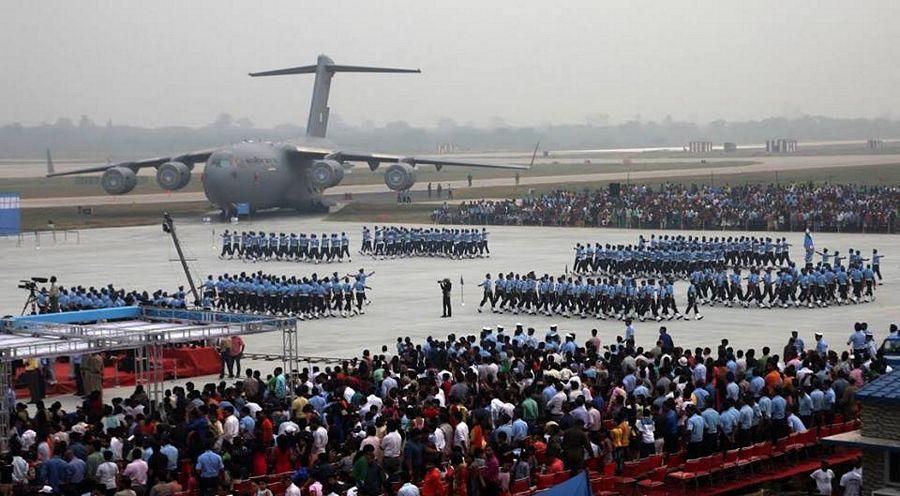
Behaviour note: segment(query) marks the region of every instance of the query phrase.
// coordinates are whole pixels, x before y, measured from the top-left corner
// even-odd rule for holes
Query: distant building
[[[441,143],[437,145],[437,154],[447,154],[452,153],[457,149],[453,143]]]
[[[723,148],[724,152],[732,153],[737,151],[737,147],[736,143],[732,142],[726,142],[723,144]]]
[[[824,439],[825,443],[863,449],[862,465],[863,477],[862,494],[868,495],[880,489],[889,488],[900,490],[900,370],[882,376],[867,384],[855,394],[861,405],[861,429],[831,436]],[[888,491],[883,494],[892,494]]]
[[[688,151],[691,153],[704,153],[711,152],[713,146],[711,141],[690,141],[688,145]]]
[[[771,139],[766,141],[766,153],[796,153],[798,150],[798,144],[797,140],[781,138],[777,139]]]
[[[868,139],[866,147],[869,150],[881,150],[884,148],[884,144],[883,140],[877,139]]]

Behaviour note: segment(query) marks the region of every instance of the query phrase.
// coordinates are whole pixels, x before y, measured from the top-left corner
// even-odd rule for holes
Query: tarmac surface
[[[411,336],[417,343],[429,336],[476,333],[484,326],[504,325],[510,332],[518,321],[535,329],[541,337],[551,324],[558,324],[561,332],[576,332],[578,342],[584,342],[595,327],[606,344],[625,329],[621,321],[503,314],[476,313],[481,292],[477,285],[485,274],[511,271],[559,274],[571,265],[576,241],[630,243],[641,233],[649,237],[650,231],[569,228],[490,226],[491,257],[466,260],[423,258],[377,260],[357,255],[362,223],[326,222],[314,217],[301,219],[278,217],[240,225],[175,223],[197,283],[210,274],[262,271],[279,275],[342,274],[355,272],[361,267],[376,273],[369,279],[371,304],[364,315],[346,319],[341,317],[299,322],[302,355],[352,358],[365,349],[376,351],[386,344],[392,351],[397,336]],[[0,239],[0,314],[18,314],[28,294],[15,286],[21,278],[56,275],[63,285],[103,286],[109,283],[121,288],[174,290],[179,284],[188,287],[170,239],[158,226],[81,230],[80,242],[52,244],[46,238],[37,249],[31,240],[18,247],[14,239]],[[868,255],[874,247],[886,256],[882,269],[887,282],[877,288],[877,299],[873,303],[817,309],[701,308],[704,321],[663,321],[678,346],[715,346],[725,337],[737,348],[770,346],[779,355],[791,330],[797,330],[809,346],[815,331],[822,331],[833,350],[844,350],[854,322],[867,321],[879,341],[885,336],[889,325],[900,320],[900,294],[894,290],[900,250],[896,235],[814,234],[815,245],[845,252],[852,247]],[[218,260],[220,231],[236,227],[240,230],[253,230],[318,233],[348,232],[354,257],[352,263],[315,264],[282,262],[247,263],[237,260]],[[280,335],[257,335],[247,337],[247,352],[281,354]],[[437,280],[448,276],[453,283],[453,318],[440,319],[441,298]],[[638,345],[653,346],[660,324],[635,322]],[[794,248],[792,258],[802,260],[802,233],[786,233]],[[244,365],[269,372],[280,363],[244,361]],[[680,282],[675,291],[679,309],[684,307],[685,284]],[[75,396],[54,397],[70,408],[78,401]],[[130,394],[131,388],[115,388],[108,395]],[[215,376],[193,379],[194,383],[215,380]],[[694,234],[730,235],[729,231]],[[668,231],[672,234],[691,234],[684,231]]]
[[[467,260],[421,258],[377,260],[356,255],[351,263],[315,264],[284,262],[247,263],[239,260],[218,260],[219,233],[226,228],[272,231],[329,233],[347,231],[354,254],[359,247],[361,223],[326,222],[316,219],[273,218],[254,221],[252,225],[196,224],[176,224],[198,285],[209,274],[261,271],[281,275],[340,274],[353,273],[362,267],[376,274],[369,280],[371,303],[363,316],[300,322],[303,355],[346,357],[357,355],[363,348],[379,348],[383,344],[392,345],[398,335],[422,339],[427,336],[477,332],[482,326],[503,325],[510,329],[519,321],[542,332],[554,322],[564,331],[575,331],[583,342],[591,328],[598,328],[605,343],[623,330],[622,322],[519,315],[478,314],[475,309],[482,293],[477,286],[485,274],[510,271],[558,274],[571,265],[576,241],[632,243],[642,231],[498,226],[489,228],[492,257]],[[171,290],[187,284],[169,237],[157,226],[82,230],[79,243],[48,244],[46,239],[38,249],[28,240],[19,248],[14,239],[0,240],[0,281],[0,314],[18,314],[27,296],[16,284],[27,277],[56,275],[63,285],[103,286],[110,283],[122,289]],[[851,247],[869,255],[874,247],[886,256],[882,269],[887,279],[873,303],[820,309],[701,308],[704,321],[672,321],[665,323],[679,345],[711,346],[726,336],[735,347],[769,346],[780,351],[790,330],[799,330],[802,337],[811,343],[814,331],[822,331],[833,349],[842,349],[855,321],[867,321],[879,337],[885,336],[888,325],[900,319],[900,296],[893,288],[900,249],[895,235],[813,234],[817,248],[827,247],[845,252]],[[454,318],[440,319],[440,292],[436,280],[446,277],[453,282]],[[280,354],[281,336],[250,336],[247,351]],[[659,325],[637,322],[638,345],[652,346]],[[787,233],[788,240],[795,246],[791,256],[802,261],[802,233]],[[679,306],[683,306],[685,289],[683,283],[675,290]]]
[[[823,168],[895,164],[900,162],[900,154],[874,154],[870,155],[796,156],[767,156],[747,158],[758,163],[732,167],[711,167],[602,173],[521,177],[520,187],[545,184],[608,181],[618,181],[714,175],[718,178],[749,173],[769,172]],[[205,201],[207,197],[202,192],[180,193],[162,192],[158,193],[115,196],[102,194],[98,186],[98,196],[92,196],[22,199],[21,208],[37,208],[100,205],[160,203]],[[339,186],[326,190],[329,196],[357,195],[388,192],[387,187],[381,183],[363,185]],[[477,187],[513,186],[516,182],[510,170],[510,177],[478,179]],[[468,186],[465,180],[444,182],[454,189],[460,189]],[[412,191],[424,191],[428,185],[423,181],[413,186]],[[360,173],[365,173],[364,168],[359,168]]]

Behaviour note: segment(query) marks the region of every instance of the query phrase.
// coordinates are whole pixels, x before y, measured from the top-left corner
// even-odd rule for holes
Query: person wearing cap
[[[659,328],[659,340],[661,343],[661,351],[664,353],[672,353],[674,349],[674,343],[672,337],[667,333],[667,329],[664,325]]]
[[[493,282],[489,273],[485,275],[485,280],[481,282],[478,286],[483,288],[483,298],[480,303],[477,309],[478,313],[482,313],[482,308],[486,303],[490,303],[492,312],[495,312],[495,308],[496,300],[494,294],[492,290]]]
[[[558,328],[558,325],[554,324],[553,324],[549,326],[549,330],[545,333],[545,341],[548,341],[556,337]]]
[[[438,282],[442,292],[442,312],[443,310],[442,318],[448,318],[452,316],[452,312],[451,303],[450,297],[452,288],[452,284],[448,277]]]
[[[866,330],[866,353],[869,358],[875,357],[877,354],[877,346],[876,342],[874,338],[874,333],[870,330]]]
[[[799,338],[798,331],[794,330],[791,334],[794,340],[793,345],[794,343],[794,348],[798,355],[802,353],[805,349],[805,344],[802,338]]]
[[[827,355],[828,347],[828,343],[824,340],[823,333],[819,332],[815,332],[816,349],[815,347],[816,351],[820,356],[824,357]]]
[[[862,360],[865,360],[867,351],[866,336],[861,324],[857,322],[854,325],[854,331],[848,339],[847,344],[851,346],[856,357]]]
[[[635,328],[633,324],[633,320],[630,318],[625,318],[625,331],[624,333],[625,341],[635,341]]]

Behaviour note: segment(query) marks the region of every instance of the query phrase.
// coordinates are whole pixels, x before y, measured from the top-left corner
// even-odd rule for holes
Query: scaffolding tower
[[[223,338],[281,331],[285,350],[284,362],[286,371],[295,370],[299,363],[299,339],[296,319],[291,317],[275,317],[223,312],[134,306],[102,310],[94,310],[37,315],[0,320],[0,422],[0,454],[8,451],[10,411],[15,405],[8,392],[15,387],[13,361],[129,350],[134,350],[136,383],[143,385],[150,400],[149,405],[152,412],[160,407],[164,392],[163,351],[167,345],[214,341]]]

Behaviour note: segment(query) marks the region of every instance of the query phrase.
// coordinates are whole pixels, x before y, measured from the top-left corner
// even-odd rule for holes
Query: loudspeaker
[[[610,197],[617,198],[620,196],[621,186],[621,184],[617,182],[612,182],[614,183],[609,183],[608,188],[608,190]]]

